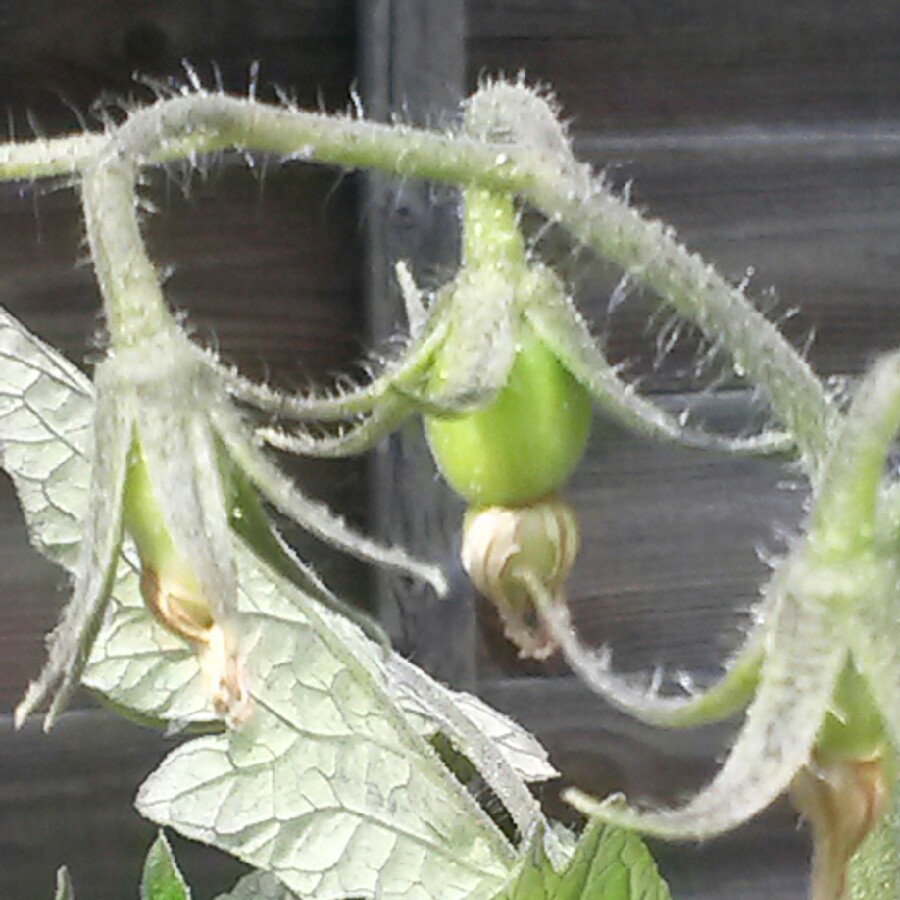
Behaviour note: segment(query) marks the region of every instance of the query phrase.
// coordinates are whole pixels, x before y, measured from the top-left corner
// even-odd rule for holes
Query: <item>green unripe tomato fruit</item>
[[[162,511],[138,444],[130,450],[129,467],[124,489],[123,524],[136,545],[141,563],[140,588],[145,604],[163,625],[178,636],[193,640],[201,640],[214,623],[213,612],[189,564],[175,546],[165,524]]]
[[[582,456],[589,434],[592,414],[590,396],[526,324],[522,323],[519,338],[519,348],[506,385],[489,406],[470,414],[453,417],[425,417],[426,435],[438,468],[455,491],[474,506],[524,506],[553,492],[565,482]],[[436,360],[431,386],[440,388],[442,360]]]

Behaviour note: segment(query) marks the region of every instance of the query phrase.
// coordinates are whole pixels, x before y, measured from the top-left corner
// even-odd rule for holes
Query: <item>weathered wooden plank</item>
[[[469,85],[482,73],[526,71],[531,79],[552,85],[580,128],[597,128],[757,121],[810,122],[847,117],[852,120],[894,115],[900,103],[900,64],[895,51],[900,35],[900,11],[893,5],[866,0],[850,8],[836,0],[820,3],[741,0],[724,4],[711,0],[678,0],[661,4],[648,0],[602,3],[580,0],[544,4],[536,0],[477,0],[469,5]]]
[[[358,304],[358,251],[353,240],[357,224],[356,193],[353,184],[330,173],[289,165],[255,176],[240,167],[214,167],[206,180],[196,177],[185,200],[179,183],[160,172],[146,195],[161,211],[144,220],[152,257],[166,275],[166,291],[174,306],[187,311],[200,339],[215,344],[255,375],[266,373],[287,386],[298,386],[348,367],[361,356],[364,339]],[[48,340],[80,358],[94,347],[99,301],[91,269],[83,264],[82,228],[75,191],[34,186],[6,185],[0,187],[0,301]]]
[[[0,896],[22,900],[36,900],[52,896],[56,868],[64,863],[70,868],[77,896],[107,900],[137,896],[143,857],[155,836],[155,828],[136,813],[131,805],[138,785],[181,739],[166,739],[158,732],[136,726],[108,712],[66,713],[50,736],[41,733],[35,721],[16,734],[8,716],[0,716],[0,848]],[[174,838],[178,860],[195,890],[195,896],[210,897],[229,888],[245,868],[221,852]]]
[[[900,103],[895,48],[900,12],[870,1],[856,6],[851,22],[839,4],[759,3],[587,3],[577,0],[551,5],[531,0],[480,0],[469,7],[469,83],[485,72],[524,70],[530,81],[549,83],[559,94],[564,115],[573,121],[577,149],[650,214],[674,226],[683,240],[738,284],[752,271],[749,293],[777,317],[801,310],[784,326],[799,347],[815,332],[810,359],[825,374],[861,371],[876,353],[900,344],[900,324],[895,297],[897,267],[893,251],[900,226],[900,199],[896,162],[900,141],[893,123]],[[606,324],[605,307],[620,273],[603,273],[585,263],[572,266],[586,310],[606,332],[610,355],[664,390],[688,388],[696,343],[685,341],[658,371],[653,337],[644,335],[655,304],[635,292]]]
[[[585,135],[577,141],[579,148],[622,189],[628,183],[632,200],[649,214],[674,226],[682,239],[736,283],[749,278],[748,294],[774,317],[784,319],[792,310],[798,313],[784,322],[787,332],[801,348],[814,330],[809,358],[822,374],[860,373],[876,354],[900,344],[900,317],[896,300],[897,260],[894,250],[900,233],[900,181],[896,159],[900,146],[900,134],[892,127],[871,124],[815,128],[723,129],[712,131],[666,131],[637,138],[622,133]],[[610,354],[616,361],[633,360],[633,372],[650,374],[650,383],[663,388],[685,383],[682,372],[692,369],[692,352],[676,350],[661,372],[653,373],[656,345],[645,335],[653,304],[634,291],[608,320],[604,311],[610,295],[610,276],[598,280],[585,255],[585,269],[577,274],[585,306],[597,323],[606,321]]]
[[[711,778],[733,732],[734,724],[688,731],[662,731],[641,725],[607,706],[572,678],[543,678],[511,680],[497,679],[483,682],[481,690],[486,700],[524,724],[544,742],[555,765],[563,772],[562,778],[541,788],[541,800],[551,813],[567,821],[573,818],[572,811],[559,799],[560,788],[573,784],[600,796],[622,790],[632,798],[659,804],[679,802]],[[809,852],[807,834],[797,828],[797,817],[787,802],[780,801],[762,815],[733,834],[699,845],[654,844],[653,850],[677,900],[700,900],[723,897],[751,900],[773,895],[782,900],[799,900],[806,896],[806,860]]]
[[[414,123],[439,123],[454,115],[462,95],[464,68],[464,4],[459,0],[380,0],[360,5],[360,84],[364,106],[370,116],[383,121],[395,116]],[[371,176],[364,201],[367,221],[367,259],[366,302],[373,340],[382,341],[395,332],[403,316],[392,266],[400,259],[408,263],[417,277],[433,284],[435,276],[451,267],[457,258],[455,197],[445,192],[436,193],[428,186]],[[427,558],[450,556],[461,507],[434,478],[433,466],[416,427],[394,437],[377,452],[373,469],[372,512],[379,534],[387,540],[402,542]],[[474,683],[474,618],[465,600],[469,590],[461,578],[450,600],[437,599],[429,588],[409,584],[388,573],[378,573],[377,584],[379,613],[399,647],[441,678],[464,687]]]
[[[0,37],[0,107],[8,111],[20,134],[29,131],[29,110],[39,128],[50,131],[76,127],[79,121],[68,105],[85,115],[101,94],[111,98],[152,97],[152,91],[138,87],[134,74],[182,83],[186,80],[182,60],[190,61],[206,85],[215,85],[214,66],[219,69],[226,89],[245,93],[251,82],[250,68],[259,62],[260,92],[276,83],[295,95],[305,105],[345,106],[354,72],[354,25],[352,0],[272,0],[266,3],[225,3],[203,0],[185,4],[170,0],[148,4],[135,0],[86,0],[76,7],[61,0],[46,0],[25,4],[7,1],[0,4],[4,24]]]

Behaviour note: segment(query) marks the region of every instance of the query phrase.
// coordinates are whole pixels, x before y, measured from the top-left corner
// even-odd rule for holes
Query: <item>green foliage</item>
[[[535,844],[522,861],[516,877],[494,900],[603,900],[670,900],[670,894],[665,883],[660,877],[653,859],[639,839],[633,834],[595,822],[586,828],[565,868],[557,872],[547,859],[540,844]]]
[[[242,632],[255,710],[246,728],[190,741],[172,753],[141,789],[137,807],[152,820],[212,844],[275,874],[299,895],[340,898],[379,895],[440,898],[492,896],[516,866],[517,853],[430,748],[427,738],[439,733],[487,775],[497,794],[528,809],[517,784],[554,776],[543,749],[521,728],[472,697],[448,691],[401,658],[387,657],[352,624],[330,612],[236,542]],[[0,447],[21,495],[32,539],[38,547],[68,546],[62,536],[76,534],[89,476],[83,422],[90,419],[92,389],[75,368],[4,313],[0,317],[0,356],[9,404],[0,413]],[[134,549],[124,544],[111,612],[95,645],[86,679],[116,704],[143,718],[201,722],[213,719],[198,657],[159,624],[140,601]],[[162,835],[149,853],[142,890],[146,898],[189,896]],[[521,827],[545,829],[537,812],[537,818]],[[72,554],[53,552],[71,566]],[[35,490],[35,472],[41,472],[40,491]],[[557,859],[563,851],[548,838]]]
[[[443,765],[397,703],[380,650],[354,626],[330,613],[236,544],[249,682],[254,688],[255,718],[246,729],[196,740],[176,750],[143,788],[137,805],[152,819],[228,850],[254,864],[287,874],[285,880],[302,894],[339,898],[372,893],[386,871],[396,869],[401,889],[421,883],[422,896],[471,896],[483,885],[501,884],[515,852]],[[125,550],[123,583],[131,590],[116,606],[95,647],[96,665],[89,670],[90,682],[106,689],[111,700],[145,717],[212,718],[198,662],[184,644],[163,630],[141,604]],[[22,397],[13,409],[27,408],[27,431],[9,429],[4,448],[17,448],[17,441],[32,440],[32,452],[21,456],[22,465],[38,466],[35,437],[49,432],[51,412],[68,401],[74,389],[47,374],[67,369],[63,360],[6,316],[4,332],[18,355],[18,370],[8,369],[10,396],[27,372],[28,404]],[[27,515],[37,546],[58,515],[66,522],[89,467],[64,419],[58,423],[66,481],[45,483],[60,501],[47,515]],[[9,452],[6,463],[16,480],[31,483]],[[48,443],[54,464],[61,458],[55,443]],[[53,390],[35,391],[33,384],[52,384]],[[179,700],[186,686],[192,701]],[[89,391],[76,395],[90,405]]]
[[[270,870],[300,895],[327,898],[363,896],[403,897],[414,887],[422,897],[473,897],[502,881],[515,853],[391,702],[373,650],[361,643],[360,636],[320,617],[308,601],[261,570],[242,564],[242,583],[258,609],[244,619],[249,675],[256,707],[252,720],[241,730],[194,740],[178,748],[143,785],[136,800],[139,811],[152,820],[219,847],[260,868]]]
[[[297,896],[288,891],[275,877],[266,872],[254,872],[244,877],[226,894],[219,895],[215,900],[298,900]]]
[[[145,859],[140,889],[140,900],[191,900],[191,892],[178,867],[173,853],[164,833],[160,830]]]

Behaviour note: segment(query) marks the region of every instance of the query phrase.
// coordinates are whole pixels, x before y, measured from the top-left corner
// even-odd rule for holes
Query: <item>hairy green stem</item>
[[[82,174],[82,202],[91,254],[101,291],[112,345],[121,348],[133,346],[174,325],[173,319],[163,296],[156,270],[147,255],[138,222],[134,184],[136,171],[131,163],[111,154],[101,154]]]
[[[522,194],[546,216],[564,225],[573,235],[628,272],[634,281],[650,287],[682,315],[695,323],[710,341],[725,346],[734,360],[736,371],[764,390],[777,419],[795,436],[807,473],[815,480],[827,455],[829,440],[839,417],[813,370],[774,324],[753,307],[741,290],[730,284],[707,263],[680,244],[670,229],[659,221],[649,221],[596,181],[587,200],[578,194],[575,180],[567,186],[543,171]]]
[[[108,136],[101,133],[86,133],[53,139],[40,139],[26,143],[12,142],[0,145],[0,176],[5,180],[25,179],[29,180],[42,178],[77,175],[94,159],[107,143]]]
[[[900,426],[900,351],[894,351],[877,362],[860,386],[823,472],[821,487],[810,528],[810,539],[819,554],[839,560],[862,552],[872,546],[878,532],[879,500],[888,453]]]
[[[163,163],[194,153],[205,153],[235,147],[350,168],[371,168],[402,175],[487,188],[496,192],[517,194],[573,235],[625,269],[635,281],[646,284],[731,353],[739,370],[765,391],[777,418],[794,433],[808,471],[815,477],[822,464],[837,415],[811,368],[777,329],[735,288],[683,245],[660,223],[647,220],[612,193],[600,180],[590,178],[586,166],[562,165],[551,155],[403,126],[392,126],[263,105],[250,99],[200,93],[157,103],[136,112],[106,136],[83,136],[55,141],[8,145],[0,153],[0,179],[70,174],[93,166],[100,145],[111,146],[138,165]]]
[[[511,199],[507,194],[499,193],[478,187],[471,187],[463,191],[463,263],[465,267],[503,268],[516,270],[517,275],[525,271],[526,257],[524,242],[519,226],[517,214]]]

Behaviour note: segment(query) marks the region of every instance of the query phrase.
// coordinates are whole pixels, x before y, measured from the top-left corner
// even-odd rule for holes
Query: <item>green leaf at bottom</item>
[[[140,900],[191,900],[191,892],[177,866],[171,848],[161,830],[149,851],[145,861],[140,891]]]
[[[390,900],[487,900],[504,884],[515,861],[515,850],[396,705],[378,650],[353,625],[334,616],[237,547],[242,606],[241,647],[256,711],[241,730],[191,740],[171,753],[139,790],[136,806],[143,815],[186,836],[218,847],[255,867],[272,872],[294,893],[319,900],[372,897]]]
[[[298,900],[297,895],[293,894],[269,872],[258,871],[242,877],[227,894],[220,895],[214,900]]]
[[[671,900],[668,888],[660,876],[654,861],[637,834],[595,822],[587,827],[565,869],[559,873],[555,872],[543,852],[543,841],[538,841],[513,880],[494,900]]]

